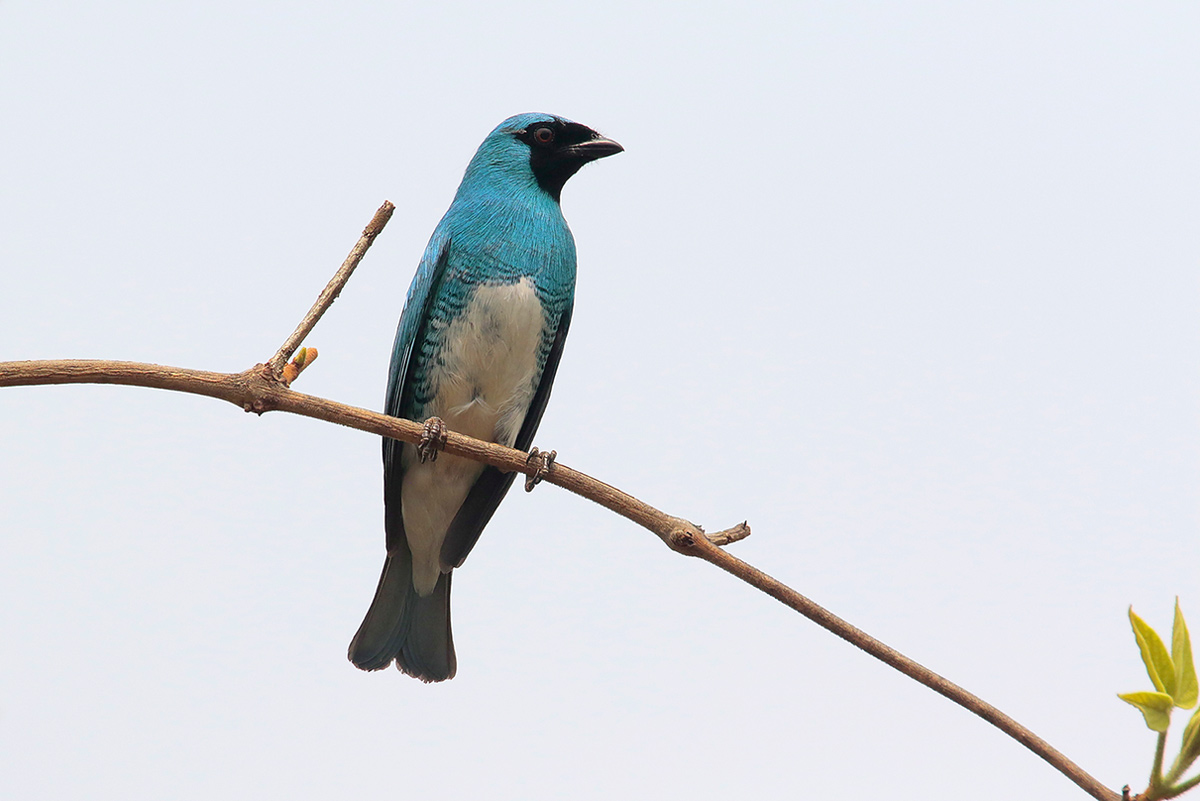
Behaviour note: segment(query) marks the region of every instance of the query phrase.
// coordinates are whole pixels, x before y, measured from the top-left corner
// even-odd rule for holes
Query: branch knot
[[[697,538],[703,538],[704,534],[697,528],[688,524],[671,529],[666,539],[667,545],[677,552],[689,555],[696,555]]]
[[[248,413],[262,414],[279,408],[279,392],[289,390],[280,377],[274,373],[270,364],[259,364],[233,376],[241,395],[241,407]]]

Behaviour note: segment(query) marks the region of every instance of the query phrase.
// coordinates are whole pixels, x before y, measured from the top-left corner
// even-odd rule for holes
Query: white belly
[[[461,316],[443,329],[440,361],[431,372],[433,399],[425,413],[440,417],[452,431],[509,446],[514,443],[536,389],[539,353],[545,325],[544,313],[531,281],[524,279],[516,284],[477,287]],[[440,550],[448,527],[483,468],[479,463],[442,453],[436,461],[420,464],[414,446],[405,444],[403,454],[402,510],[408,542],[413,554],[413,582],[418,595],[426,596],[433,591],[440,572]]]

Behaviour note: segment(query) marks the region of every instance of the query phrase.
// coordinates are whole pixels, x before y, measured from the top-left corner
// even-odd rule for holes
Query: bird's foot
[[[529,452],[526,462],[527,466],[537,460],[537,468],[533,474],[526,476],[525,485],[525,491],[530,492],[549,474],[553,467],[556,456],[556,451],[544,452],[535,447]]]
[[[416,445],[421,464],[427,461],[435,462],[439,452],[446,446],[448,429],[439,417],[434,416],[427,419],[424,424],[424,430],[420,442]]]

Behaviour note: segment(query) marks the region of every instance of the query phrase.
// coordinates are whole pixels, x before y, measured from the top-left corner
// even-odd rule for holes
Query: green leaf
[[[1176,687],[1173,694],[1176,705],[1182,708],[1190,708],[1196,704],[1200,693],[1191,647],[1189,634],[1179,604],[1178,597],[1176,600],[1171,651],[1176,679]]]
[[[1146,724],[1150,729],[1159,732],[1165,732],[1169,726],[1170,711],[1175,707],[1172,697],[1164,693],[1144,691],[1117,695],[1119,698],[1136,707],[1143,713]]]
[[[1153,629],[1134,613],[1130,606],[1129,617],[1148,674],[1157,691],[1173,697],[1176,683],[1174,665],[1161,638]]]
[[[1200,756],[1200,709],[1191,718],[1184,729],[1178,762],[1183,772]]]

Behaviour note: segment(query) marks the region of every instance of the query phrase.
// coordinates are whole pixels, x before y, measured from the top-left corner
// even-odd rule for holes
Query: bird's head
[[[536,185],[558,202],[564,183],[588,162],[621,152],[624,148],[613,140],[604,137],[591,128],[564,118],[542,113],[527,113],[510,117],[493,130],[481,145],[468,168],[464,185],[473,178],[485,181],[498,179],[512,185]]]

